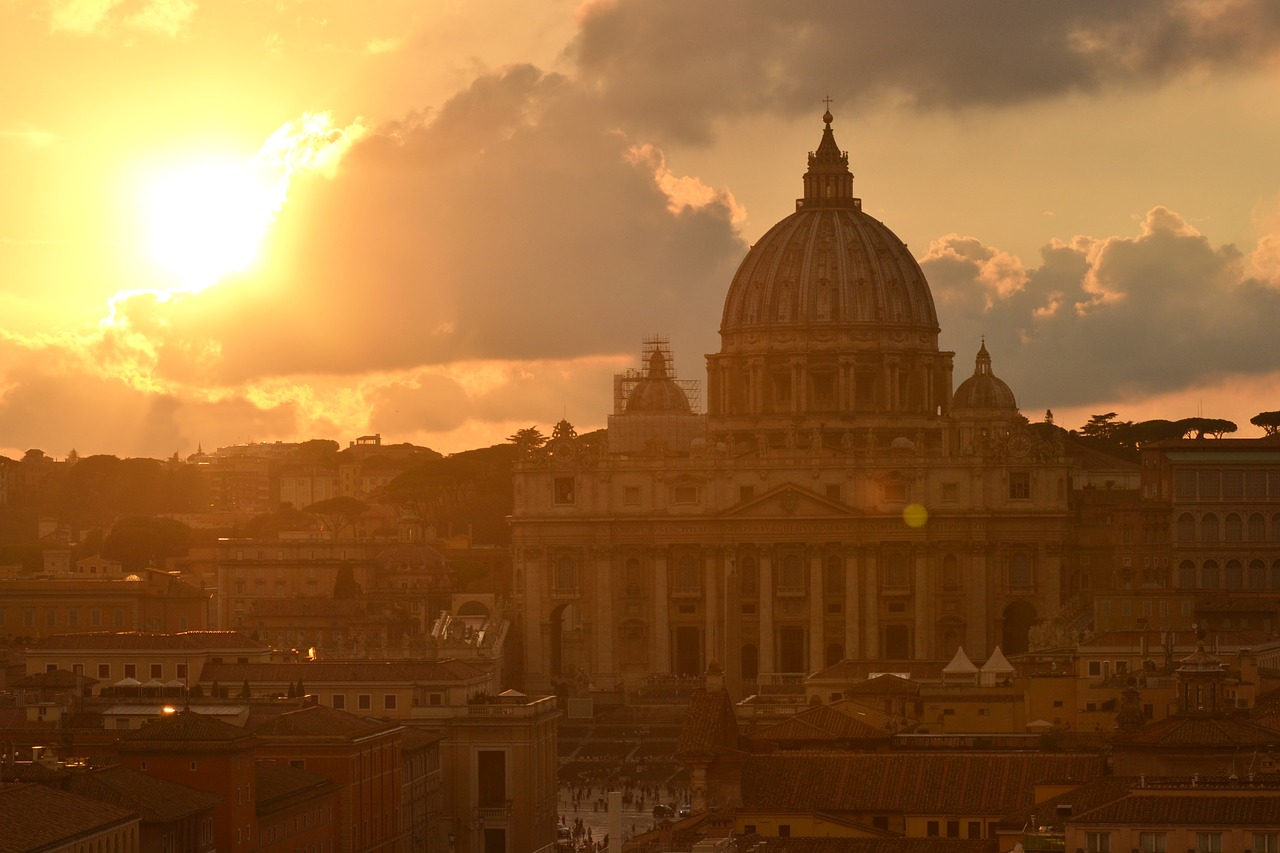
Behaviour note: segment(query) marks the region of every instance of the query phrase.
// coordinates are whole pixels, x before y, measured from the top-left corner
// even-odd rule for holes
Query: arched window
[[[1196,589],[1196,564],[1189,560],[1182,560],[1178,566],[1178,589]]]
[[[1190,513],[1183,513],[1178,517],[1177,528],[1177,537],[1179,542],[1193,542],[1195,539],[1195,534],[1196,526],[1194,516]]]
[[[1206,513],[1201,520],[1201,541],[1206,542],[1215,542],[1219,541],[1219,524],[1218,517],[1213,513]]]
[[[944,588],[949,589],[957,589],[960,585],[960,575],[958,562],[958,558],[953,554],[947,554],[943,557],[942,564],[942,583]]]
[[[1205,589],[1216,589],[1220,587],[1219,566],[1215,560],[1206,560],[1202,567],[1201,574],[1201,587]]]
[[[844,559],[838,555],[829,555],[826,560],[824,585],[826,593],[835,595],[843,593],[845,584],[844,567]]]
[[[909,579],[907,567],[907,559],[905,555],[900,553],[891,553],[886,556],[883,578],[883,587],[900,589],[909,587]]]
[[[624,582],[629,593],[636,594],[640,592],[643,587],[643,577],[640,558],[633,556],[626,559],[624,570]]]
[[[1243,529],[1242,520],[1239,514],[1235,513],[1229,513],[1225,518],[1224,530],[1225,536],[1225,541],[1232,542],[1238,542],[1243,540]]]
[[[1017,552],[1011,557],[1009,567],[1009,584],[1011,589],[1023,590],[1032,589],[1031,557],[1026,552]]]
[[[744,556],[738,562],[739,584],[741,594],[745,597],[754,597],[758,595],[759,583],[759,575],[757,563],[753,556]]]
[[[794,553],[788,553],[783,558],[778,583],[779,589],[797,590],[804,587],[803,569],[800,556]]]
[[[1259,559],[1250,561],[1248,573],[1248,584],[1251,589],[1262,589],[1266,587],[1266,568],[1263,561]]]
[[[688,591],[700,588],[700,583],[697,558],[691,554],[682,554],[676,561],[675,588]]]
[[[1271,518],[1270,540],[1274,542],[1280,542],[1280,513],[1275,513]]]
[[[1280,589],[1280,559],[1276,559],[1273,563],[1271,567],[1270,585],[1272,589]]]
[[[1249,515],[1247,526],[1247,540],[1255,542],[1260,542],[1265,540],[1265,517],[1260,513],[1255,512]]]
[[[1232,590],[1237,590],[1242,588],[1243,584],[1243,568],[1242,563],[1238,560],[1233,559],[1227,561],[1225,572],[1225,584],[1227,589]]]
[[[554,588],[559,591],[573,591],[577,589],[578,583],[576,564],[572,557],[566,555],[559,557],[555,565],[554,580]]]

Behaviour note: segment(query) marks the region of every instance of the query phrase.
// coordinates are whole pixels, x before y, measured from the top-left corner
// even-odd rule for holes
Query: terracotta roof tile
[[[806,812],[829,811],[837,813],[868,810],[970,814],[1006,814],[1031,803],[1033,783],[1049,779],[1077,779],[1085,782],[1104,773],[1104,760],[1100,755],[1017,753],[858,753],[804,752],[747,756],[742,773],[742,795],[745,808]]]
[[[739,836],[739,849],[755,851],[785,851],[789,853],[995,853],[999,848],[999,840],[895,837],[873,838],[771,837],[751,835]]]
[[[240,684],[247,679],[251,684],[274,683],[293,683],[301,679],[305,687],[313,684],[363,682],[435,683],[468,682],[483,676],[485,671],[464,661],[451,659],[438,661],[304,661],[297,662],[244,664],[237,663],[206,664],[200,674],[199,682],[210,685],[215,680],[224,685]]]
[[[395,728],[396,724],[377,722],[337,709],[322,705],[314,705],[283,713],[253,725],[252,730],[261,736],[339,736],[364,735],[378,730]]]
[[[110,803],[138,812],[144,823],[167,823],[214,807],[222,800],[218,795],[198,790],[120,765],[105,768],[74,772],[69,775],[65,786],[68,791],[102,802]]]
[[[728,691],[721,689],[701,689],[694,691],[676,749],[676,756],[709,756],[722,749],[735,749],[737,745],[737,725]]]
[[[89,832],[127,824],[137,819],[136,813],[129,809],[36,784],[25,784],[0,789],[0,853],[24,853],[46,849]]]
[[[806,742],[817,743],[837,741],[864,740],[886,741],[890,738],[894,718],[867,706],[848,702],[842,702],[829,705],[818,705],[807,709],[786,720],[761,728],[752,734],[753,739],[777,743],[790,742]]]
[[[1257,723],[1235,718],[1192,715],[1174,715],[1132,731],[1118,734],[1111,738],[1112,744],[1126,746],[1195,746],[1228,748],[1241,747],[1280,745],[1280,732]]]
[[[255,767],[255,781],[257,789],[257,804],[259,812],[269,811],[280,802],[293,797],[303,797],[326,793],[337,788],[336,783],[329,777],[287,764],[269,763],[257,763]]]
[[[211,743],[230,744],[241,740],[250,745],[254,740],[252,733],[242,728],[190,710],[185,709],[148,722],[140,729],[123,733],[120,739],[121,748],[127,750],[158,743],[181,744],[188,747],[197,743]]]
[[[1196,825],[1203,826],[1241,825],[1246,826],[1280,826],[1280,792],[1274,789],[1264,792],[1251,791],[1243,795],[1236,793],[1175,794],[1147,789],[1072,818],[1071,825],[1132,824],[1152,826]]]

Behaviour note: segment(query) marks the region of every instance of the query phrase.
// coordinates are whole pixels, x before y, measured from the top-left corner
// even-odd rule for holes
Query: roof
[[[1015,671],[1014,668],[1003,654],[999,646],[995,646],[991,656],[981,667],[981,672],[986,673],[1010,673]]]
[[[299,736],[307,737],[336,736],[344,737],[365,735],[376,731],[394,728],[394,724],[371,720],[339,709],[317,704],[286,712],[253,724],[252,730],[259,735],[280,737]]]
[[[1038,827],[1052,826],[1062,830],[1062,821],[1059,817],[1058,805],[1070,806],[1070,815],[1078,815],[1126,796],[1131,788],[1138,780],[1132,777],[1122,777],[1102,776],[1072,790],[1027,806],[1009,814],[996,824],[999,829],[1020,830],[1034,818]]]
[[[259,762],[255,766],[255,781],[257,789],[257,809],[260,814],[275,807],[286,805],[289,800],[302,799],[328,794],[337,789],[336,783],[328,777],[288,764]]]
[[[167,650],[191,650],[230,649],[269,652],[269,647],[239,632],[231,631],[192,631],[177,633],[115,632],[94,632],[71,634],[59,634],[43,637],[31,647],[32,651],[69,650],[144,650],[148,651]]]
[[[137,748],[160,743],[181,744],[189,748],[199,744],[221,744],[230,745],[243,740],[247,745],[254,741],[253,735],[244,729],[207,715],[196,713],[188,708],[148,722],[142,728],[122,733],[119,744],[122,749]]]
[[[695,689],[682,727],[675,754],[679,756],[709,756],[722,749],[733,749],[737,747],[738,731],[730,697],[725,689]]]
[[[435,661],[307,661],[272,663],[237,663],[205,664],[198,680],[205,685],[217,681],[223,684],[239,684],[246,680],[252,683],[294,683],[302,679],[304,686],[322,683],[393,682],[405,685],[419,683],[469,682],[485,676],[485,671],[459,659]]]
[[[958,647],[956,652],[952,659],[943,669],[943,673],[948,675],[965,674],[976,674],[979,670],[964,651],[963,647]]]
[[[745,835],[739,837],[739,849],[755,851],[785,851],[789,853],[995,853],[999,847],[998,839],[907,838],[903,837],[867,838],[780,837]]]
[[[102,802],[110,803],[138,812],[143,823],[168,823],[212,808],[222,801],[220,796],[193,788],[120,765],[71,773],[65,787],[71,792]]]
[[[1072,825],[1140,824],[1162,826],[1193,825],[1206,828],[1228,825],[1266,826],[1273,827],[1280,826],[1280,790],[1259,791],[1246,789],[1241,791],[1224,790],[1215,792],[1174,794],[1156,789],[1134,790],[1126,797],[1072,818]]]
[[[920,686],[917,682],[892,674],[882,674],[872,678],[850,685],[845,691],[846,696],[882,695],[893,695],[914,696],[919,693]]]
[[[1032,803],[1034,783],[1050,779],[1077,779],[1085,782],[1105,773],[1105,758],[1099,754],[977,753],[839,753],[814,751],[747,756],[742,770],[742,795],[744,808],[807,812],[828,811],[836,813],[863,811],[950,813],[958,815],[1003,815]]]
[[[1232,749],[1237,747],[1270,746],[1280,744],[1280,733],[1271,728],[1241,719],[1218,715],[1176,714],[1129,732],[1120,733],[1111,738],[1111,743],[1118,746],[1159,747],[1177,746]]]
[[[809,677],[807,681],[860,681],[882,674],[894,674],[907,675],[913,680],[940,680],[947,661],[941,660],[845,660],[817,672]]]
[[[790,742],[804,742],[817,743],[838,741],[865,740],[887,741],[892,735],[894,718],[867,706],[845,701],[826,705],[815,705],[783,721],[763,727],[752,734],[752,739],[777,743]]]
[[[102,831],[137,820],[135,811],[116,805],[98,801],[38,784],[25,784],[0,789],[0,853],[22,853],[42,850],[97,830]]]
[[[100,683],[96,679],[62,669],[58,669],[51,671],[34,673],[14,681],[13,686],[17,687],[41,689],[75,689]]]

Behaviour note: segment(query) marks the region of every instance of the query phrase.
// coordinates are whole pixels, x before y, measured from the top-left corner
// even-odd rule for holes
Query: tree
[[[303,508],[303,511],[318,517],[336,539],[343,530],[368,509],[368,504],[361,500],[347,496],[339,496],[312,504]]]
[[[350,563],[344,562],[339,567],[335,581],[333,593],[333,599],[350,600],[359,598],[362,593],[362,586],[355,580],[353,568]]]
[[[185,555],[190,542],[191,532],[189,527],[173,519],[163,518],[132,517],[123,519],[114,526],[103,542],[102,556],[120,561],[126,570],[134,571],[150,566],[162,567],[168,558]]]
[[[248,699],[252,697],[252,693],[247,677],[244,681],[241,689],[239,698]]]
[[[1275,436],[1280,434],[1280,411],[1270,411],[1268,412],[1261,412],[1250,419],[1250,423],[1263,429],[1266,436]]]
[[[1079,433],[1082,437],[1108,442],[1114,442],[1117,436],[1117,432],[1133,424],[1130,422],[1116,420],[1117,413],[1113,412],[1092,415],[1087,423],[1080,428]]]
[[[301,443],[294,449],[294,458],[301,464],[329,466],[336,466],[340,446],[337,441],[325,439],[312,439]]]
[[[1155,419],[1131,424],[1127,429],[1123,430],[1122,439],[1125,443],[1137,447],[1151,442],[1179,438],[1183,435],[1183,431],[1178,423],[1163,419]]]
[[[1183,419],[1175,423],[1182,428],[1184,436],[1202,439],[1209,435],[1220,438],[1227,433],[1235,433],[1238,428],[1234,422],[1225,419],[1213,418],[1192,417]]]

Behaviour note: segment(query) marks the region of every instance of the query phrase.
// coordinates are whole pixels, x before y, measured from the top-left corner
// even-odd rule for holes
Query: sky
[[[983,340],[1026,416],[1072,428],[1105,411],[1125,419],[1227,417],[1255,436],[1249,417],[1280,405],[1280,3],[1268,0],[1030,3],[1020,0],[797,0],[538,0],[0,0],[0,394],[0,452],[167,457],[244,442],[381,436],[449,452],[501,442],[518,429],[569,419],[581,432],[603,426],[612,406],[612,374],[638,365],[643,337],[669,336],[680,376],[705,380],[705,354],[716,352],[723,296],[748,246],[792,210],[829,96],[836,142],[847,151],[863,207],[905,240],[927,275],[959,383]]]

